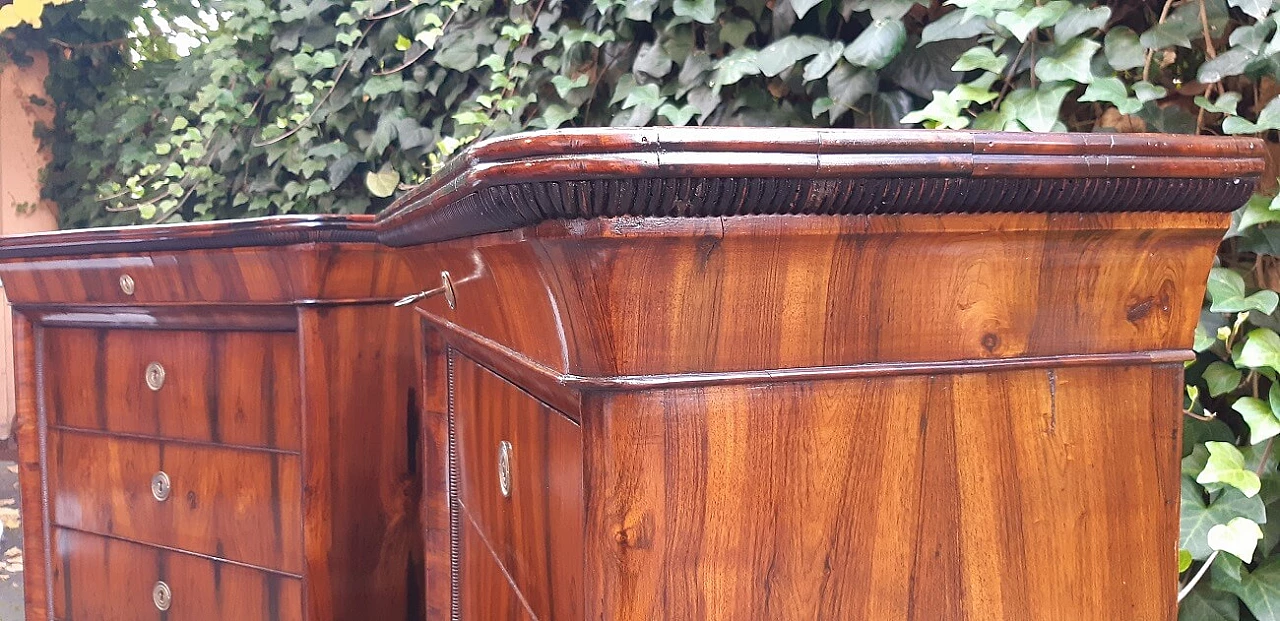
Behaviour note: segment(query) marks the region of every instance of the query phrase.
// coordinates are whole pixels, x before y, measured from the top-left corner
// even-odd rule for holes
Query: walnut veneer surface
[[[73,231],[0,238],[0,276],[15,307],[20,447],[29,619],[455,619],[478,620],[825,619],[1173,621],[1175,608],[1181,376],[1217,242],[1264,167],[1255,140],[1186,137],[839,130],[655,128],[526,133],[475,145],[381,216],[268,218],[235,222]],[[433,291],[402,308],[390,303],[422,289]]]

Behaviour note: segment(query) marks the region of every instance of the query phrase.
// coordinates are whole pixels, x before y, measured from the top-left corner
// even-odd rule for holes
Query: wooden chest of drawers
[[[1175,614],[1180,382],[1216,244],[1263,169],[1256,140],[1166,137],[660,128],[560,131],[503,138],[473,147],[380,217],[287,218],[0,238],[0,277],[14,302],[29,619],[580,621],[725,620],[1170,621]]]
[[[129,254],[32,257],[0,267],[16,311],[22,489],[26,514],[28,618],[74,620],[292,620],[405,619],[421,617],[421,547],[418,529],[417,380],[414,322],[386,299],[408,285],[396,283],[396,271],[374,243],[331,244],[304,219],[281,239],[289,245],[243,248],[234,231],[214,229],[211,249],[169,253],[148,251],[163,239],[145,239],[146,248]],[[366,270],[371,263],[388,262],[381,277],[348,278],[347,269]],[[258,280],[272,272],[282,279],[273,295]],[[366,223],[348,219],[340,230],[357,236]],[[193,231],[180,227],[172,235],[191,243]],[[110,248],[114,235],[101,231],[98,242]]]

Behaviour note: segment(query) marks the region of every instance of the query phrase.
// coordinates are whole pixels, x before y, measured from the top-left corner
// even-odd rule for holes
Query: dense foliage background
[[[18,0],[0,9],[0,56],[19,63],[40,52],[55,58],[48,89],[59,120],[41,136],[55,153],[46,188],[68,226],[226,218],[297,212],[368,212],[383,208],[396,194],[423,181],[443,158],[477,137],[523,129],[590,125],[705,124],[858,126],[1248,134],[1274,139],[1280,126],[1280,19],[1271,0],[1170,0],[1111,2],[1056,0],[749,0],[731,3],[715,0],[354,0],[125,1]],[[1188,380],[1182,487],[1181,618],[1190,621],[1280,620],[1280,479],[1273,442],[1280,433],[1280,316],[1280,202],[1260,193],[1237,213],[1213,271]],[[197,43],[185,56],[174,41]]]

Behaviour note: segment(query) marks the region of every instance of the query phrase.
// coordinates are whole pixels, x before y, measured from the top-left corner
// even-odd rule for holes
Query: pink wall
[[[32,102],[32,97],[44,97],[43,83],[48,70],[47,59],[37,57],[37,62],[27,67],[19,67],[0,58],[0,235],[56,229],[57,224],[55,206],[40,200],[39,172],[49,160],[32,134],[37,122],[51,122],[53,109]],[[11,319],[10,309],[0,287],[0,440],[9,439],[14,410]]]

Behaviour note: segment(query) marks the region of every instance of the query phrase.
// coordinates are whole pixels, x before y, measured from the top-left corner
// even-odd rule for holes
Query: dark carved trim
[[[1058,212],[1231,211],[1247,201],[1263,168],[1260,143],[1251,139],[1149,135],[1047,134],[750,128],[654,128],[625,130],[575,130],[521,134],[478,144],[452,161],[424,186],[404,197],[378,220],[379,240],[391,246],[407,246],[524,227],[547,220],[629,216],[654,217],[714,217],[748,215],[858,215],[915,213]]]

